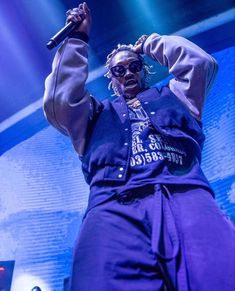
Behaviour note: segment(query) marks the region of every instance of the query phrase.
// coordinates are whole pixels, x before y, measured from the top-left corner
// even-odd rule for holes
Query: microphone
[[[71,21],[67,24],[58,32],[52,37],[46,45],[47,48],[51,50],[64,40],[71,32],[81,24],[84,18],[84,16],[80,15],[81,18],[82,16],[82,20],[77,22],[76,23]]]

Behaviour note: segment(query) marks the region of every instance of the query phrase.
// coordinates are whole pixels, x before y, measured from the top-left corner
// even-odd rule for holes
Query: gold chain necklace
[[[141,105],[140,101],[136,98],[134,99],[133,99],[127,102],[127,105],[132,108],[135,108],[133,109],[140,107],[138,106],[142,106]]]

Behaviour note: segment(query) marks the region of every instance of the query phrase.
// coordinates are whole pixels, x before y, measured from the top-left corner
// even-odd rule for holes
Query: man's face
[[[138,93],[144,89],[144,73],[142,69],[143,65],[136,53],[126,50],[117,53],[112,59],[110,65],[112,76],[112,83],[117,89],[119,93],[124,95],[124,97],[129,99],[135,97]]]

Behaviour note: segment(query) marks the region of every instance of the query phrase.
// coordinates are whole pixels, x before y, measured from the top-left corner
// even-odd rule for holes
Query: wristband
[[[144,45],[148,37],[148,35],[145,40],[142,42],[141,47],[141,54],[144,54],[144,50],[142,49],[144,49]]]
[[[88,43],[89,39],[88,35],[84,32],[72,32],[69,34],[69,38],[74,38],[79,39],[87,43]]]

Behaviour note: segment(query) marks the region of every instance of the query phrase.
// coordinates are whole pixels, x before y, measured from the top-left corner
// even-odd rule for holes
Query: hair
[[[138,59],[142,61],[143,65],[143,69],[145,78],[145,87],[149,80],[149,76],[153,74],[155,74],[155,72],[151,72],[152,65],[151,67],[149,64],[145,63],[144,59],[142,55],[137,53],[133,50],[133,45],[131,44],[128,45],[124,44],[118,44],[116,48],[110,53],[107,56],[105,67],[109,70],[105,74],[104,76],[111,80],[109,83],[108,88],[109,90],[112,88],[114,92],[115,93],[111,95],[114,96],[119,96],[121,95],[118,91],[117,87],[113,84],[112,79],[112,74],[110,70],[111,66],[111,61],[115,55],[119,52],[124,51],[128,51],[132,52],[137,55]]]

